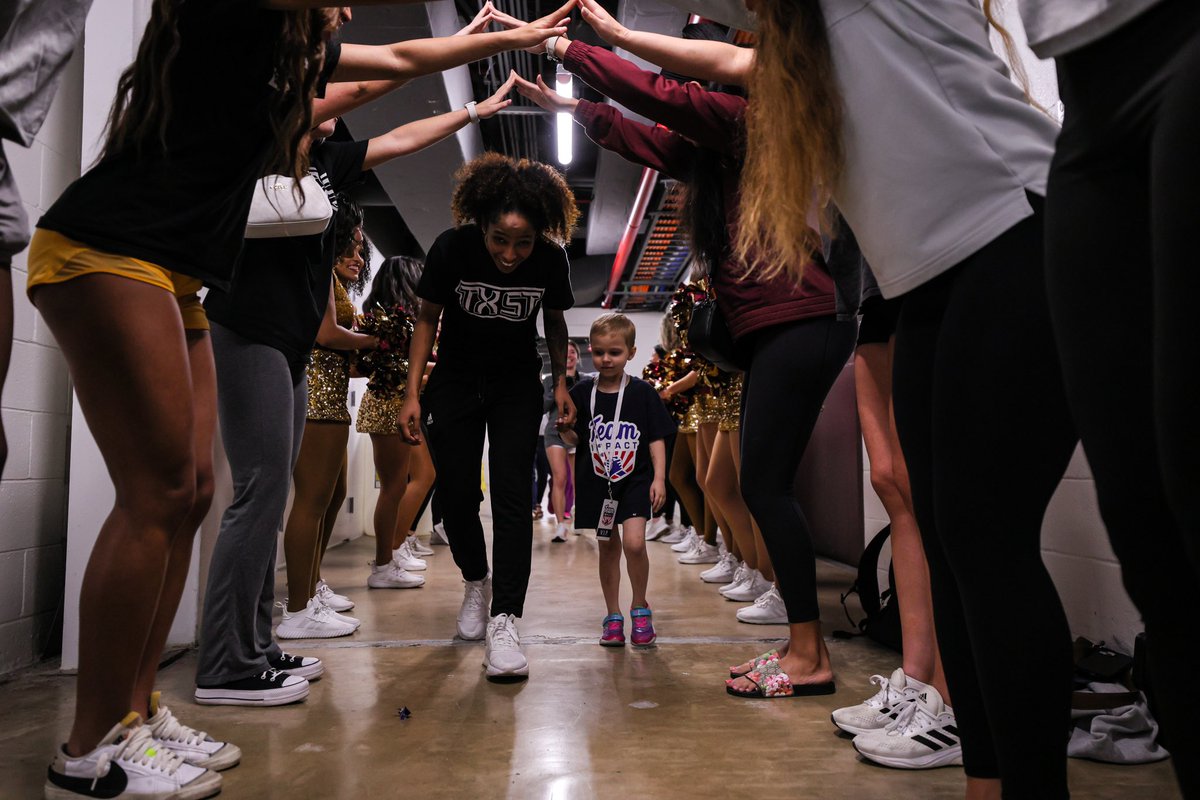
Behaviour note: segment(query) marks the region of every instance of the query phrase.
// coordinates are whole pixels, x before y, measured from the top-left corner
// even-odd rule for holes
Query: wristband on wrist
[[[561,61],[556,54],[556,45],[561,36],[555,35],[546,40],[545,51],[545,55],[552,61],[557,63]]]
[[[468,113],[471,124],[478,124],[480,121],[480,117],[477,111],[475,101],[470,101],[463,106]]]

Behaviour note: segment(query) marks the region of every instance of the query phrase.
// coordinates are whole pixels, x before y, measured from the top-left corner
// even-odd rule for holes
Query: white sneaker
[[[870,698],[856,705],[837,709],[830,716],[837,727],[848,733],[858,735],[885,728],[897,719],[904,708],[918,699],[926,684],[907,676],[901,668],[896,668],[889,679],[879,675],[872,675],[870,682],[879,687],[878,691]]]
[[[939,692],[933,686],[926,686],[915,702],[908,703],[895,721],[885,729],[872,731],[856,736],[853,743],[857,751],[869,760],[887,766],[905,769],[923,769],[962,764],[962,750],[953,710],[945,706]]]
[[[699,539],[696,546],[690,551],[681,556],[678,561],[683,564],[706,564],[717,563],[722,559],[717,546],[708,544]]]
[[[520,679],[528,676],[528,662],[520,647],[520,640],[516,625],[516,617],[508,614],[500,614],[491,618],[487,626],[484,665],[488,679]]]
[[[316,586],[316,596],[320,598],[322,602],[336,612],[345,612],[351,610],[355,607],[355,603],[345,596],[334,592],[323,579],[319,579]]]
[[[702,542],[703,538],[698,534],[694,528],[689,528],[688,532],[684,538],[671,546],[672,551],[679,553],[684,553],[688,552],[695,547],[697,542]]]
[[[397,589],[417,588],[424,585],[425,577],[418,575],[414,575],[401,568],[395,559],[381,566],[369,561],[372,571],[367,581],[368,588]]]
[[[443,523],[439,522],[433,525],[432,532],[430,536],[430,545],[449,545],[449,540],[445,531]]]
[[[357,625],[345,622],[334,616],[334,612],[315,598],[311,598],[303,611],[292,613],[283,608],[283,619],[276,629],[276,636],[281,639],[320,638],[335,638],[352,634],[357,630]]]
[[[555,543],[561,543],[566,541],[568,537],[569,527],[564,523],[560,523],[556,525],[554,536],[553,534],[551,541]]]
[[[481,580],[475,581],[464,581],[465,591],[457,622],[457,635],[464,640],[476,640],[483,639],[487,630],[491,600],[491,579],[490,575]]]
[[[730,553],[726,552],[714,567],[700,573],[699,578],[706,583],[721,584],[730,583],[741,566],[736,557]]]
[[[411,551],[416,557],[423,558],[434,555],[436,552],[433,548],[426,546],[420,539],[416,531],[410,531],[406,541],[411,543]]]
[[[744,584],[750,577],[751,569],[743,562],[737,566],[730,582],[723,586],[718,586],[718,592],[724,595],[729,591],[735,590]]]
[[[210,797],[220,792],[222,779],[216,772],[188,764],[173,751],[156,742],[148,726],[142,724],[139,716],[131,712],[103,738],[94,750],[80,757],[70,757],[60,747],[48,770],[43,792],[47,800],[69,800],[75,798],[140,798],[154,800],[161,798],[195,800]]]
[[[240,748],[233,744],[216,741],[206,733],[192,728],[180,722],[166,706],[160,703],[161,693],[156,691],[151,694],[149,710],[152,716],[145,723],[154,738],[164,747],[174,752],[187,763],[194,766],[219,771],[234,767],[239,763],[241,756]]]
[[[659,516],[651,519],[647,526],[645,536],[645,541],[652,541],[670,530],[671,526],[665,517]]]
[[[756,599],[753,605],[738,610],[736,616],[739,621],[752,624],[784,624],[788,623],[786,608],[777,588],[773,584],[769,589]]]
[[[772,584],[764,578],[758,570],[749,568],[741,585],[722,587],[719,591],[729,600],[739,602],[752,602],[761,596],[771,588]]]
[[[694,533],[693,527],[683,527],[681,526],[659,537],[657,541],[673,545],[683,541]]]
[[[410,572],[417,571],[423,571],[427,569],[427,562],[422,559],[418,558],[412,550],[411,539],[407,539],[400,546],[393,551],[393,561],[402,569]]]
[[[326,606],[329,610],[333,618],[344,623],[353,625],[356,630],[361,626],[361,621],[354,617],[336,611],[319,592],[313,599]],[[340,595],[333,595],[333,597],[340,597]]]

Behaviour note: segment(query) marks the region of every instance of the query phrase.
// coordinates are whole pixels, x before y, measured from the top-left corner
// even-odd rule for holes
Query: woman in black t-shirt
[[[552,370],[558,427],[570,426],[576,414],[565,385],[567,330],[563,312],[574,304],[565,247],[578,215],[574,197],[562,176],[550,166],[490,153],[462,166],[451,207],[458,226],[441,234],[430,249],[418,290],[422,303],[411,346],[408,390],[399,423],[411,443],[419,444],[423,426],[437,469],[443,520],[453,554],[467,584],[457,630],[463,639],[487,638],[485,662],[489,679],[522,679],[529,667],[520,649],[515,620],[521,616],[530,573],[532,525],[528,507],[529,485],[542,410],[541,361],[536,348],[536,313],[541,307]],[[479,517],[479,468],[486,433],[490,448],[491,499],[494,523],[494,569],[489,571],[483,530]],[[440,320],[441,328],[437,361],[422,399],[419,386]]]

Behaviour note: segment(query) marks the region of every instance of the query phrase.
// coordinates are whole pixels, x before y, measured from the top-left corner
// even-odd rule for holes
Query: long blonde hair
[[[786,270],[798,279],[821,246],[821,233],[833,235],[833,220],[829,200],[845,159],[842,144],[843,110],[823,14],[818,0],[762,0],[758,8],[759,36],[755,66],[748,86],[751,99],[746,116],[747,153],[742,175],[737,239],[734,245],[736,258],[766,279]],[[781,125],[780,112],[787,118]],[[815,219],[816,230],[808,224]]]

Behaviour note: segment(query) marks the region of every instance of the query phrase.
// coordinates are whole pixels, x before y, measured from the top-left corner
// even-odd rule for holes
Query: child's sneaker
[[[186,798],[193,800],[210,797],[220,792],[222,780],[216,772],[186,763],[179,755],[155,741],[148,726],[144,725],[137,714],[132,712],[105,736],[93,751],[77,758],[69,756],[60,748],[48,770],[43,796],[52,800],[67,800],[80,797],[97,798]]]
[[[645,647],[652,645],[656,639],[656,635],[652,621],[652,611],[647,607],[639,607],[631,609],[631,619],[633,626],[631,641],[634,646]]]
[[[599,642],[601,646],[612,647],[622,647],[626,644],[626,639],[624,631],[624,619],[622,614],[611,614],[605,617],[602,624],[602,635]]]

